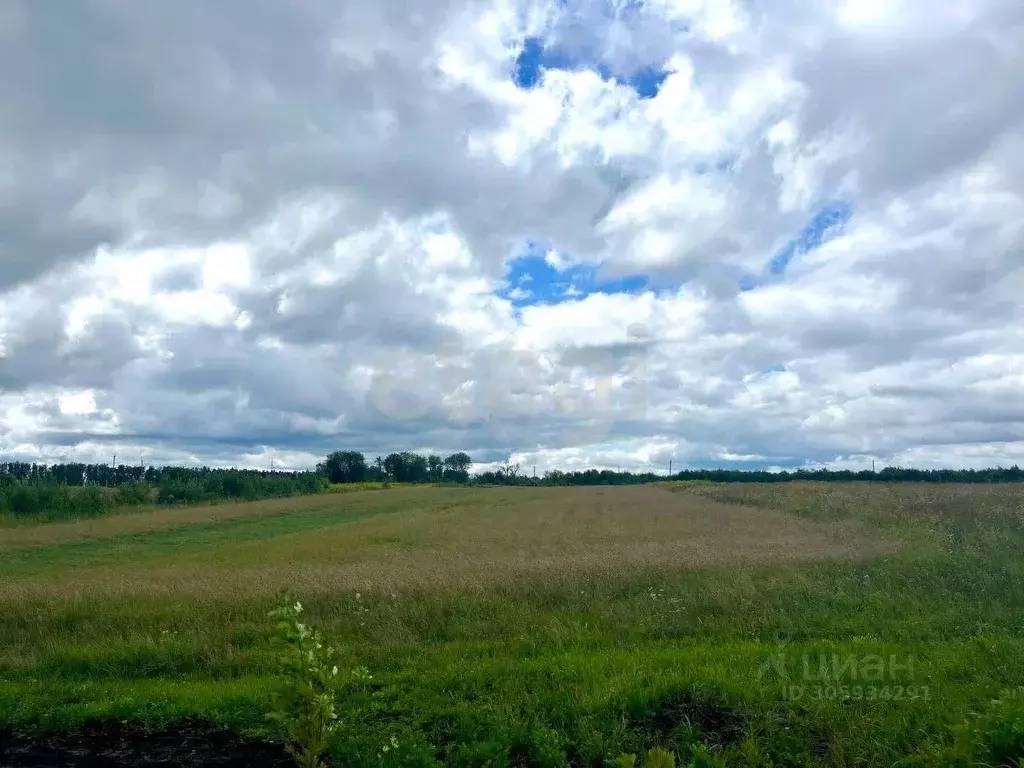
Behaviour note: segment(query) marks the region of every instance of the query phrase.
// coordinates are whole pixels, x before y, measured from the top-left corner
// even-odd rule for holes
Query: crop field
[[[341,653],[340,727],[328,753],[334,765],[598,766],[657,745],[696,765],[761,766],[1015,765],[1024,755],[1024,488],[1014,485],[807,483],[728,485],[665,484],[623,487],[519,488],[401,486],[239,504],[153,509],[84,521],[0,528],[0,765],[52,765],[29,747],[70,731],[83,740],[98,721],[166,733],[193,722],[258,739],[273,735],[263,718],[278,672],[267,615],[282,588],[304,604],[304,614]]]

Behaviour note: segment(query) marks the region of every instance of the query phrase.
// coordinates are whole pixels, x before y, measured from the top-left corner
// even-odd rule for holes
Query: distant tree
[[[404,462],[401,454],[393,452],[385,457],[382,464],[386,475],[391,479],[397,481],[401,481],[404,475]]]
[[[366,477],[367,469],[364,455],[360,452],[352,451],[337,451],[328,455],[323,463],[318,465],[317,470],[328,478],[331,483],[351,483],[363,481]]]
[[[554,485],[565,485],[567,482],[567,478],[566,474],[560,470],[550,470],[545,473],[543,479],[545,484]]]
[[[430,481],[429,463],[426,457],[412,452],[405,451],[400,453],[391,453],[383,461],[383,466],[387,476],[397,482],[421,483]]]
[[[516,482],[520,469],[520,462],[513,462],[507,459],[501,469],[501,473],[506,477],[509,482],[513,484]]]
[[[427,459],[429,476],[432,481],[437,482],[441,480],[443,475],[443,461],[441,457],[436,455],[431,454]]]
[[[385,480],[387,477],[387,473],[384,466],[384,460],[382,456],[379,455],[375,457],[372,472],[373,479],[379,481]]]
[[[463,452],[459,452],[449,456],[444,459],[444,478],[450,480],[457,482],[467,482],[469,479],[469,470],[473,462],[469,455]]]
[[[405,474],[404,482],[422,483],[430,480],[427,457],[411,452],[404,452],[401,454],[403,461],[403,467]]]

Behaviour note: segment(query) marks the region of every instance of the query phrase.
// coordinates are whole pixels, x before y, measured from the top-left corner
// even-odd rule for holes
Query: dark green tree
[[[431,481],[438,482],[442,479],[443,473],[443,461],[441,457],[436,455],[431,454],[427,459],[428,466],[428,470]]]
[[[397,482],[401,482],[405,476],[404,460],[400,453],[394,452],[387,455],[383,461],[383,468],[388,478]]]
[[[360,452],[352,451],[335,451],[327,456],[325,461],[317,466],[317,470],[328,478],[331,483],[348,483],[361,482],[366,478],[367,468],[364,455]]]
[[[463,452],[458,452],[449,456],[444,459],[444,476],[446,480],[450,480],[456,482],[467,482],[469,479],[469,470],[473,462],[469,455]]]

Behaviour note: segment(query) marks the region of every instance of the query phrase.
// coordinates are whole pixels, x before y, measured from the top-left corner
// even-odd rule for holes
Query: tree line
[[[1024,470],[1015,465],[1008,468],[964,469],[935,469],[927,470],[897,467],[886,467],[878,471],[864,470],[797,469],[780,471],[724,469],[689,469],[670,474],[647,472],[640,473],[593,469],[567,472],[552,469],[540,477],[523,474],[518,463],[506,462],[502,467],[474,475],[474,482],[495,485],[537,485],[541,486],[584,485],[626,485],[670,481],[689,481],[723,483],[779,483],[801,481],[849,482],[853,481],[876,482],[921,482],[974,484],[1024,482]]]
[[[359,451],[334,451],[318,464],[315,471],[290,472],[280,471],[69,463],[47,465],[22,462],[0,462],[0,514],[60,517],[86,517],[99,515],[114,508],[152,504],[185,504],[229,500],[254,500],[324,492],[333,484],[376,482],[554,486],[629,485],[669,480],[729,483],[757,482],[828,481],[983,483],[1024,482],[1024,471],[1017,466],[1007,468],[927,470],[887,466],[879,471],[803,469],[781,471],[717,469],[687,469],[670,475],[646,472],[598,470],[570,471],[551,470],[538,477],[522,472],[520,464],[510,460],[497,468],[471,475],[472,457],[461,451],[445,457],[403,451],[368,459]]]
[[[0,514],[59,517],[94,517],[119,507],[159,504],[167,505],[209,502],[220,500],[253,500],[322,492],[327,489],[327,479],[317,472],[278,472],[257,470],[138,466],[72,463],[48,465],[19,462],[0,463]]]
[[[1017,466],[980,469],[936,469],[926,470],[892,466],[877,470],[831,470],[827,469],[763,470],[745,470],[718,468],[682,470],[673,474],[589,469],[573,471],[550,470],[539,476],[523,472],[520,462],[509,460],[496,468],[470,475],[472,460],[466,453],[455,453],[443,459],[435,455],[424,456],[409,452],[394,453],[368,461],[363,453],[356,451],[338,451],[328,455],[324,462],[317,465],[317,471],[334,483],[351,483],[367,481],[388,481],[418,483],[441,482],[471,483],[485,485],[627,485],[667,481],[699,481],[725,483],[759,482],[770,483],[801,481],[847,482],[852,481],[899,482],[984,483],[1024,482],[1024,471]]]
[[[391,453],[384,457],[378,455],[372,462],[368,462],[364,454],[357,451],[336,451],[328,455],[324,461],[317,465],[317,472],[334,484],[382,481],[390,481],[408,483],[424,483],[439,482],[468,483],[470,479],[470,469],[473,463],[471,457],[462,451],[443,458],[433,454],[425,456],[407,451]]]

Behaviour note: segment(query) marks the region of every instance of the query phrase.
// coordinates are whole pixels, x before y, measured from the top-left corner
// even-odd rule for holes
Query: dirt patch
[[[700,695],[692,691],[685,690],[672,692],[654,706],[652,710],[633,717],[631,724],[634,729],[655,737],[656,741],[667,742],[680,727],[690,728],[698,734],[702,742],[716,746],[727,746],[739,744],[743,739],[746,727],[746,720],[742,712],[720,701]]]
[[[151,731],[136,725],[117,722],[102,722],[89,724],[71,732],[33,740],[0,732],[0,768],[175,768],[182,766],[229,768],[251,768],[255,767],[282,768],[294,765],[281,744],[245,739],[237,734],[198,720],[180,722],[174,729]]]
[[[687,727],[696,731],[703,742],[715,746],[729,746],[739,744],[743,740],[746,727],[746,719],[742,712],[717,699],[689,690],[678,690],[668,694],[647,711],[633,716],[631,720],[632,728],[655,737],[657,741],[667,742],[678,728]]]

